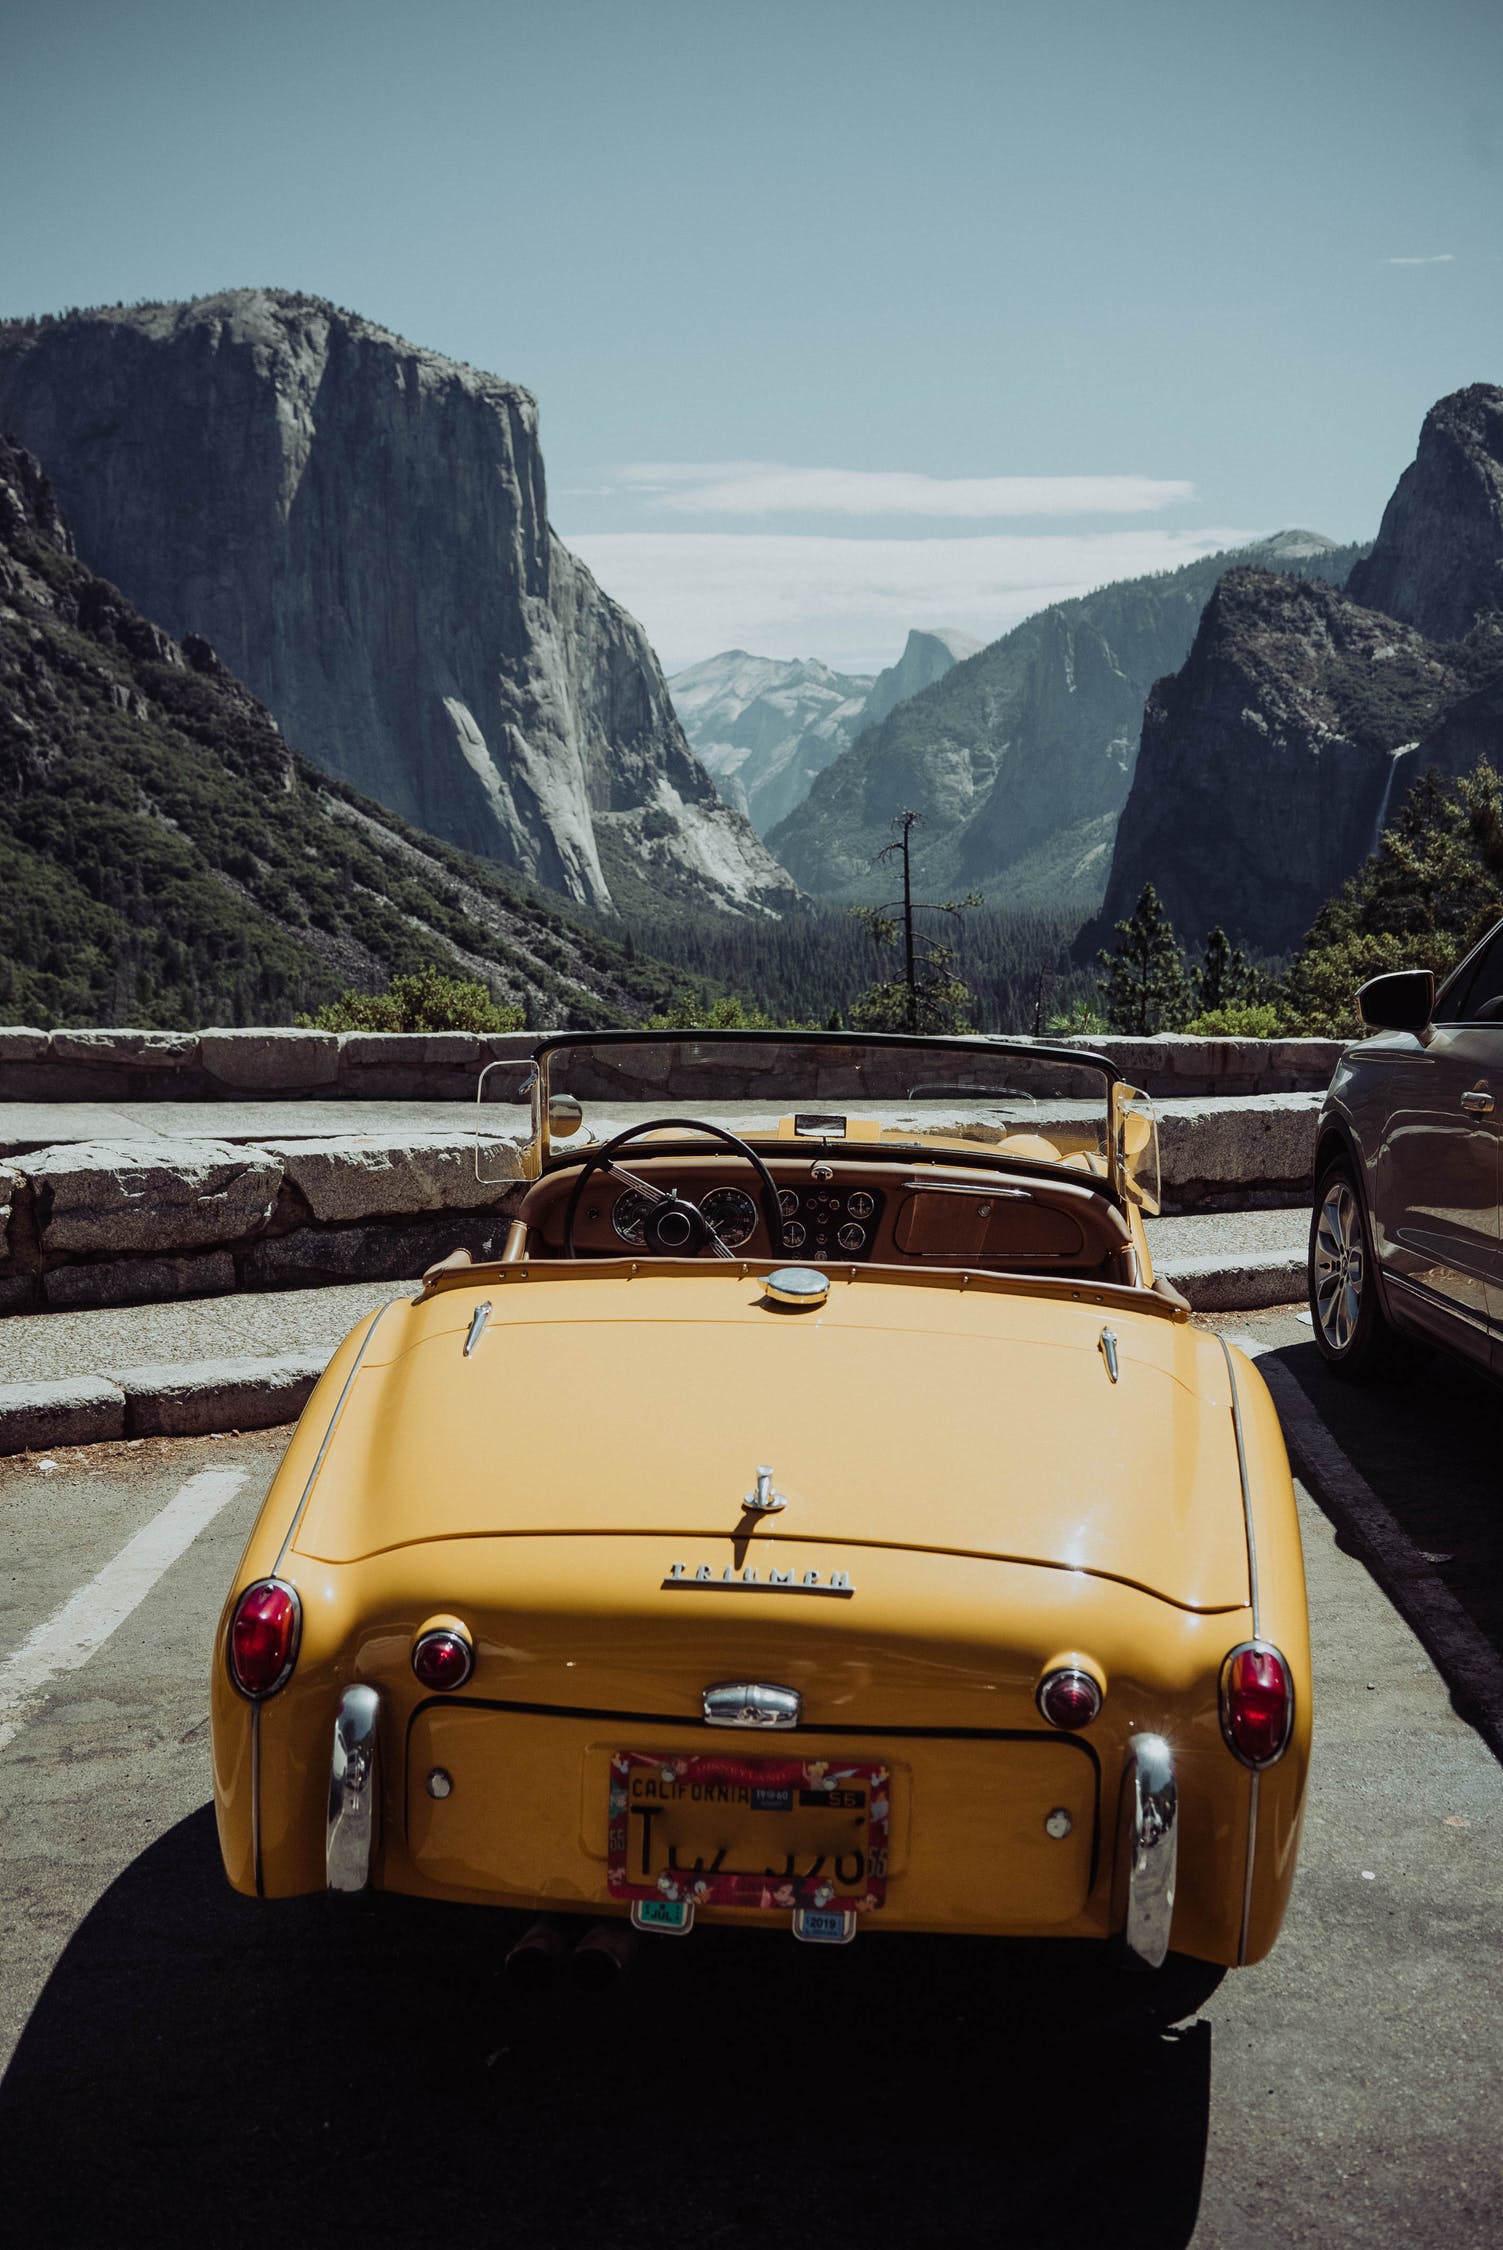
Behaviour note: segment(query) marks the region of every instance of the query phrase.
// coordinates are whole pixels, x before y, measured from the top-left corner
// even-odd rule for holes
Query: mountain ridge
[[[803,802],[817,776],[847,751],[863,731],[984,645],[955,628],[912,628],[899,659],[876,675],[842,674],[815,658],[774,659],[731,649],[685,669],[668,680],[669,692],[692,745],[731,802],[742,806],[763,838]]]
[[[884,878],[871,867],[898,810],[911,805],[925,816],[914,837],[916,879],[931,897],[970,891],[1011,906],[1090,914],[1102,903],[1117,822],[1129,794],[1146,697],[1154,681],[1183,662],[1208,596],[1220,575],[1248,555],[1268,557],[1292,572],[1345,575],[1356,552],[1307,531],[1285,531],[1259,543],[1133,580],[1119,581],[1035,613],[897,708],[817,778],[797,816],[770,832],[769,845],[805,889],[817,896],[858,904],[876,896]]]
[[[426,829],[598,911],[618,910],[618,890],[741,912],[781,912],[797,894],[743,818],[726,807],[684,737],[645,635],[551,531],[535,399],[521,387],[405,341],[379,324],[295,291],[237,290],[186,302],[110,308],[0,325],[0,421],[42,460],[90,563],[170,632],[207,638],[317,763]]]
[[[519,1003],[532,1019],[590,1026],[640,1020],[678,980],[455,848],[429,838],[301,758],[266,712],[199,637],[179,644],[81,561],[51,483],[28,452],[0,439],[0,1017],[13,1021],[182,1027],[286,1021],[352,987],[368,990],[429,963],[485,983],[496,1000]]]
[[[1355,562],[1341,589],[1238,569],[1220,580],[1183,666],[1156,683],[1147,702],[1133,788],[1122,816],[1100,922],[1080,939],[1086,950],[1131,911],[1144,883],[1152,880],[1177,928],[1192,939],[1216,924],[1257,951],[1277,952],[1299,943],[1322,905],[1358,870],[1417,778],[1432,767],[1454,777],[1499,750],[1503,712],[1503,387],[1478,383],[1438,401],[1425,417],[1414,461],[1399,479],[1371,553]]]

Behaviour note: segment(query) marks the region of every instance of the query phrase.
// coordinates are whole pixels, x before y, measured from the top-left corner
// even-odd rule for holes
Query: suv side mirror
[[[1371,979],[1361,987],[1357,995],[1357,1006],[1361,1021],[1367,1029],[1421,1032],[1432,1021],[1435,994],[1434,972],[1420,968],[1387,973]]]

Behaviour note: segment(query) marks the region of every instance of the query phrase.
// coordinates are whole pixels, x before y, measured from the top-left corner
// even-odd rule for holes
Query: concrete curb
[[[1174,1284],[1197,1312],[1249,1311],[1304,1302],[1307,1288],[1306,1261],[1303,1252],[1291,1254],[1278,1250],[1243,1254],[1232,1261],[1214,1254],[1161,1259],[1155,1262],[1155,1272]]]
[[[49,1381],[0,1385],[0,1457],[53,1448],[151,1436],[189,1436],[284,1425],[297,1420],[328,1360],[322,1353],[135,1366],[108,1377],[88,1375]]]

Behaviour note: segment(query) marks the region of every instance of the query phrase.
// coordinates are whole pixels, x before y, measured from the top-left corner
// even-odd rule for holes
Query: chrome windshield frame
[[[537,1075],[532,1090],[534,1147],[539,1151],[539,1169],[546,1173],[553,1155],[548,1123],[553,1057],[581,1049],[650,1044],[672,1045],[781,1046],[797,1044],[820,1050],[862,1046],[881,1051],[919,1050],[974,1057],[978,1052],[1099,1072],[1103,1081],[1102,1120],[1107,1162],[1106,1184],[1115,1200],[1124,1207],[1131,1199],[1123,1174],[1119,1127],[1122,1104],[1117,1090],[1128,1086],[1114,1061],[1102,1054],[1041,1041],[980,1034],[853,1033],[848,1031],[747,1030],[710,1028],[663,1031],[630,1028],[558,1033],[541,1040],[532,1053]],[[565,1160],[578,1154],[578,1148],[561,1142],[559,1154]]]

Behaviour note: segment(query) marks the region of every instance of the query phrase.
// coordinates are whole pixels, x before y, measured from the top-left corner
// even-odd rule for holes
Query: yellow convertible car
[[[700,1032],[561,1035],[482,1079],[481,1153],[508,1152],[520,1198],[500,1257],[478,1265],[459,1252],[353,1330],[315,1389],[260,1511],[219,1624],[212,1671],[218,1837],[232,1885],[258,1897],[367,1889],[502,1907],[537,1917],[520,1954],[726,1923],[828,1944],[895,1931],[1100,1940],[1102,1958],[1155,1969],[1171,1950],[1225,1966],[1258,1960],[1276,1939],[1294,1876],[1312,1721],[1306,1599],[1290,1472],[1271,1401],[1256,1371],[1152,1275],[1142,1216],[1157,1209],[1157,1136],[1151,1106],[1101,1059],[1019,1041]]]

